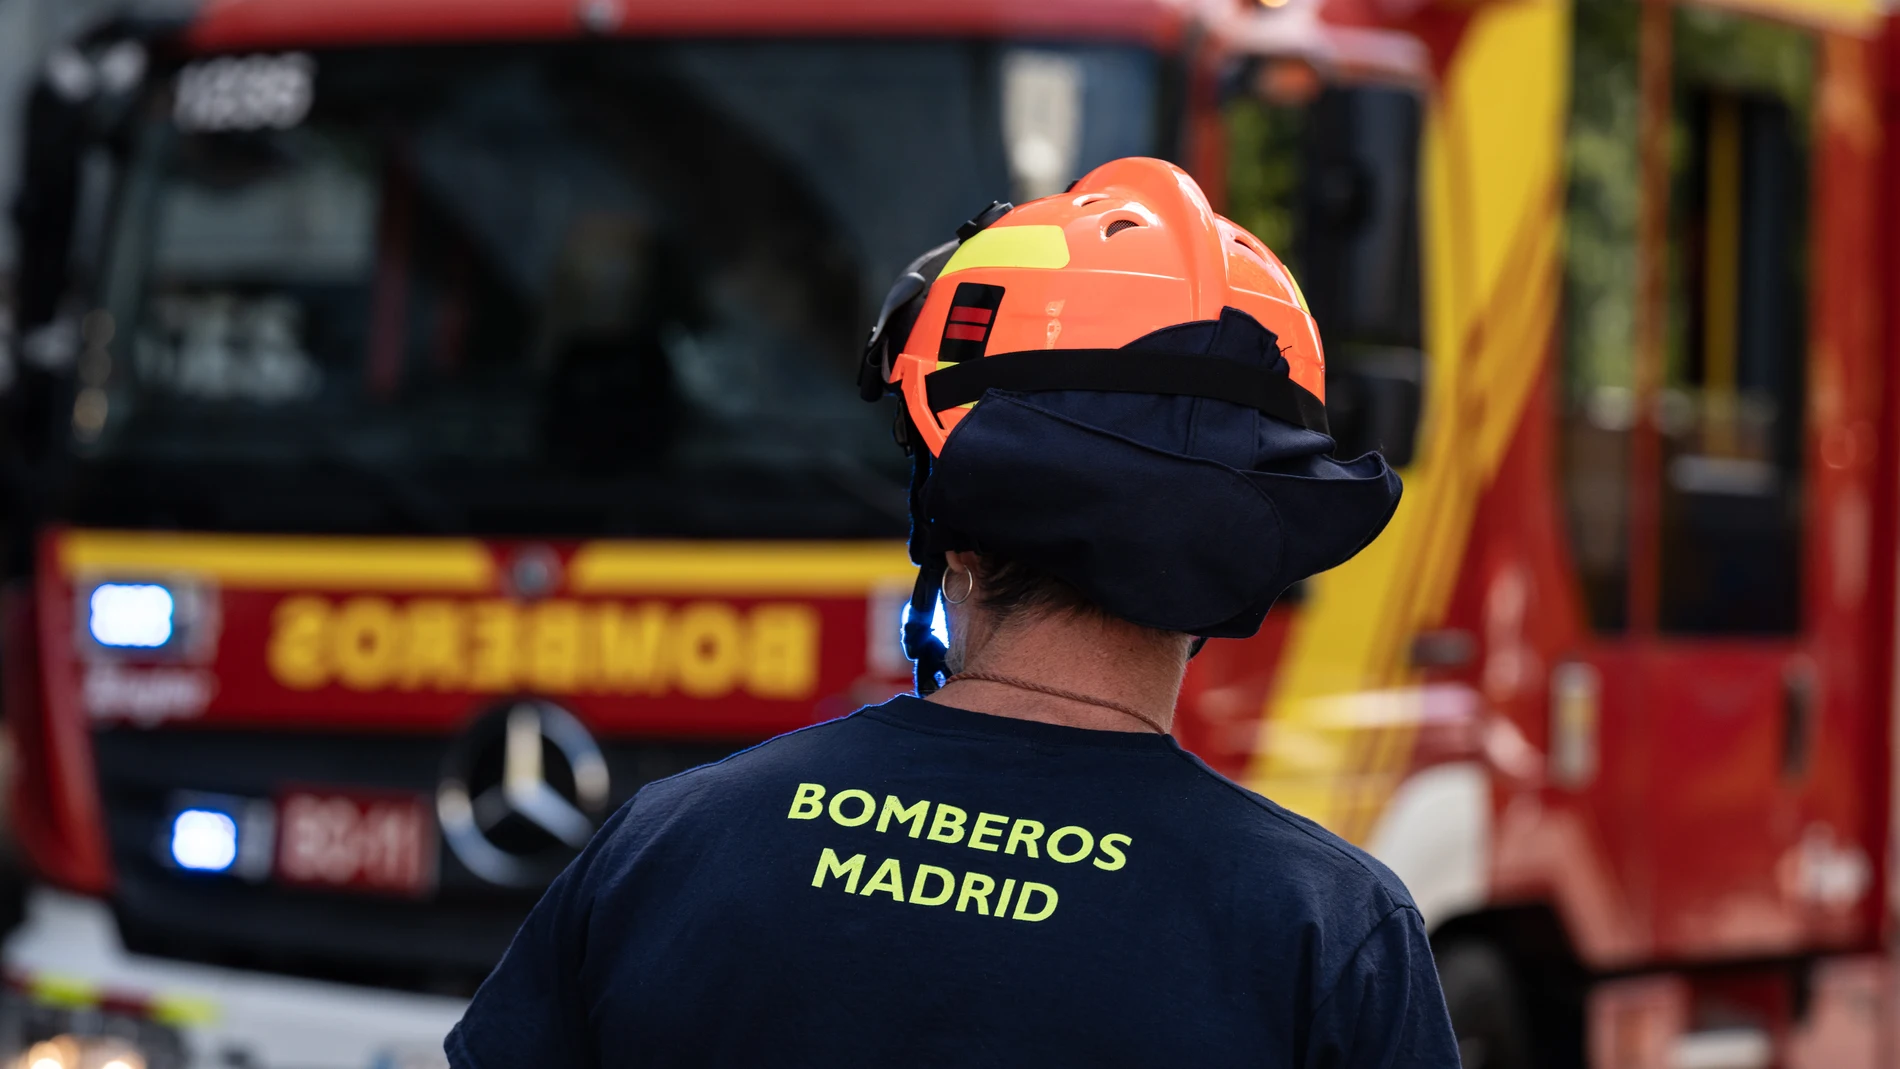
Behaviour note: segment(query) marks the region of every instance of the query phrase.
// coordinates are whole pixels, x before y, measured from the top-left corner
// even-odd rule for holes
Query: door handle
[[[1549,774],[1553,784],[1570,790],[1582,790],[1596,778],[1599,760],[1602,677],[1597,667],[1585,661],[1566,660],[1558,663],[1552,670],[1549,687],[1550,713]]]
[[[1782,679],[1781,772],[1784,779],[1794,780],[1804,778],[1809,769],[1813,747],[1818,695],[1818,680],[1815,665],[1809,657],[1802,655],[1791,660],[1784,668]]]
[[[1412,667],[1422,669],[1457,669],[1467,667],[1475,660],[1478,647],[1477,639],[1470,631],[1459,629],[1440,629],[1421,632],[1413,637],[1409,651],[1409,659]]]

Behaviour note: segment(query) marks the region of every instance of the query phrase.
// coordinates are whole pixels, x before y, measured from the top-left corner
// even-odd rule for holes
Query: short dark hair
[[[985,554],[980,556],[978,601],[1001,621],[1032,614],[1069,614],[1087,616],[1111,616],[1074,586],[1044,569],[1020,561]]]
[[[979,554],[975,594],[978,604],[995,615],[998,624],[1028,616],[1063,615],[1101,621],[1122,619],[1091,600],[1076,587],[1043,568],[990,554]],[[1154,628],[1121,620],[1155,636],[1191,637],[1183,633]]]

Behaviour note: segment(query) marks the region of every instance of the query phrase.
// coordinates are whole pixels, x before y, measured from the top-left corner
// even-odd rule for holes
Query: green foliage
[[[1678,85],[1776,96],[1786,102],[1805,132],[1817,67],[1815,40],[1810,33],[1770,22],[1706,8],[1683,6],[1676,9],[1674,28],[1674,71]]]
[[[1302,179],[1302,146],[1306,117],[1305,109],[1273,106],[1248,95],[1230,102],[1223,114],[1228,139],[1227,216],[1271,248],[1298,278],[1300,267],[1295,243]]]
[[[1640,106],[1637,53],[1639,5],[1635,0],[1578,0],[1575,7],[1574,71],[1566,159],[1568,194],[1565,211],[1566,309],[1563,326],[1567,386],[1579,399],[1598,387],[1632,388],[1634,367],[1638,207],[1640,198],[1638,131]]]

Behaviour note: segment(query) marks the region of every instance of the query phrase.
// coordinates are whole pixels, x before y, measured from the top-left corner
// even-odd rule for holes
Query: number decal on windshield
[[[292,300],[276,297],[245,299],[225,292],[167,297],[154,300],[154,320],[140,336],[137,351],[137,369],[141,380],[179,395],[206,400],[236,399],[268,404],[285,402],[312,394],[320,384],[320,371],[299,341],[301,310]]]
[[[302,122],[313,104],[314,59],[303,53],[238,57],[220,57],[186,65],[177,76],[173,118],[180,130],[202,132],[292,128]]]

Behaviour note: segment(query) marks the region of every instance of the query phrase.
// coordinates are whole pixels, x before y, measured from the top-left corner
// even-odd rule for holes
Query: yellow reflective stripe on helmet
[[[1290,268],[1285,271],[1287,280],[1291,285],[1294,296],[1301,310],[1310,316],[1311,310],[1293,272]]]
[[[962,270],[986,267],[1057,269],[1067,266],[1070,258],[1063,229],[1055,225],[992,226],[979,232],[963,243],[944,267],[939,277],[945,277]]]

